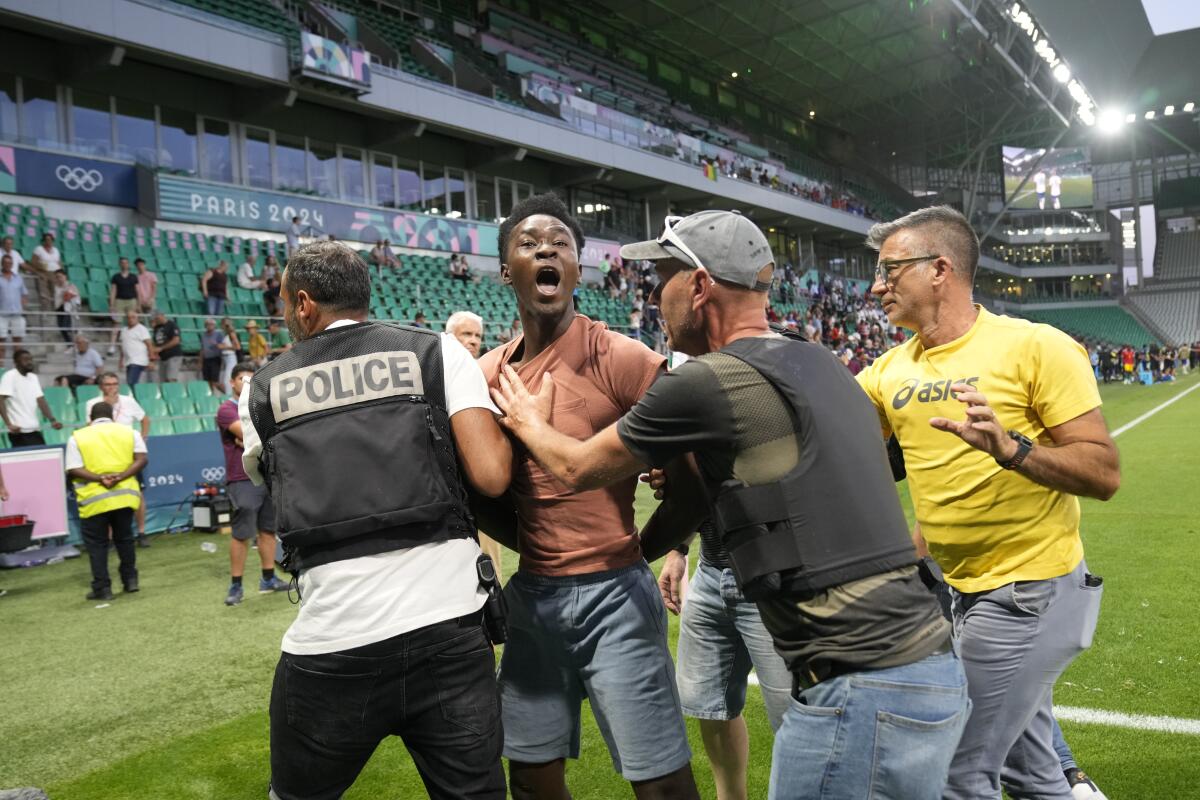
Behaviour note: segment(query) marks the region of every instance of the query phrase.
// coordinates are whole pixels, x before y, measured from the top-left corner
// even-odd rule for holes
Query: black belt
[[[875,670],[845,663],[829,661],[825,663],[821,669],[813,669],[810,665],[792,672],[792,698],[798,700],[801,692],[822,682],[853,673],[868,673]],[[948,634],[943,641],[929,653],[925,657],[947,654],[953,651],[952,637]]]

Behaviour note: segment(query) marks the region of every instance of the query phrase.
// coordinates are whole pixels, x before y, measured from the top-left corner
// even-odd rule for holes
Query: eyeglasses
[[[670,244],[678,249],[691,260],[693,268],[704,268],[704,264],[673,230],[674,225],[686,217],[669,215],[664,218],[664,231],[656,240],[660,245]]]
[[[923,256],[882,261],[877,262],[875,274],[877,280],[887,286],[892,286],[903,268],[919,262],[940,258],[942,256],[935,254]]]

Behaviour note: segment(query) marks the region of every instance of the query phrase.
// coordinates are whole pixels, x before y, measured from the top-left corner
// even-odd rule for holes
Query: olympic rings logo
[[[211,467],[202,469],[201,475],[205,482],[215,483],[224,479],[226,471],[224,467]]]
[[[66,188],[74,191],[93,192],[103,184],[104,179],[102,174],[97,169],[87,169],[80,167],[70,167],[61,163],[54,172],[58,180],[63,183]]]

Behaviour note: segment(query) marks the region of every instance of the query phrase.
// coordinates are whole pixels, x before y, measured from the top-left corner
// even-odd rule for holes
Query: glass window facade
[[[487,176],[477,175],[475,183],[476,202],[475,219],[487,221],[492,221],[499,216],[496,201],[496,185],[494,180]]]
[[[309,178],[309,189],[323,197],[334,198],[338,197],[337,160],[336,149],[331,145],[309,140],[308,156]]]
[[[398,159],[396,172],[397,182],[397,207],[406,210],[417,211],[423,209],[422,198],[422,190],[419,164]]]
[[[466,183],[464,171],[455,169],[447,169],[447,188],[449,200],[447,214],[456,217],[465,217],[468,211],[467,206]]]
[[[422,186],[423,200],[423,208],[432,214],[444,214],[447,210],[445,196],[446,186],[444,166],[422,163],[422,170],[423,182]]]
[[[152,164],[156,162],[156,150],[155,108],[153,104],[120,98],[116,98],[116,130],[117,134],[116,151],[119,155],[135,159],[143,163]]]
[[[390,155],[374,154],[371,163],[371,180],[373,191],[373,203],[377,205],[391,208],[396,206],[395,177],[393,165],[394,158]]]
[[[308,185],[306,175],[306,153],[304,137],[291,136],[277,132],[275,152],[275,188],[285,191],[306,191]]]
[[[62,144],[60,129],[56,85],[26,78],[22,78],[21,138],[31,144],[50,146]]]
[[[341,195],[343,199],[353,202],[365,203],[367,199],[365,186],[361,151],[357,149],[342,147],[339,163],[341,178]]]
[[[273,184],[272,175],[272,155],[270,138],[270,131],[248,127],[245,130],[244,158],[245,170],[245,182],[252,187],[266,189],[272,188]]]
[[[73,144],[97,155],[109,155],[113,148],[113,129],[111,109],[111,100],[109,96],[76,90],[71,90],[71,116],[73,136]]]
[[[0,75],[0,138],[10,141],[15,140],[19,134],[17,122],[17,100],[16,77],[11,75]]]
[[[203,124],[201,177],[210,180],[225,182],[232,182],[234,178],[231,133],[229,124],[224,121],[206,118]]]
[[[160,164],[164,167],[195,174],[197,167],[197,118],[193,113],[160,107],[160,133],[161,143]]]

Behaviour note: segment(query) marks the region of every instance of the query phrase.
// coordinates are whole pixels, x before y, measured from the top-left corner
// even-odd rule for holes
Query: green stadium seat
[[[183,416],[194,415],[197,413],[194,401],[185,395],[180,397],[174,397],[165,401],[170,414],[174,416]]]
[[[208,383],[202,380],[192,380],[187,383],[187,394],[194,400],[198,400],[205,397],[209,397],[213,396]]]
[[[43,434],[46,444],[51,445],[65,445],[72,435],[74,428],[70,425],[65,425],[60,429],[55,429],[52,427],[47,427],[43,430]]]
[[[94,384],[81,384],[75,388],[75,394],[77,401],[82,402],[101,396],[101,392],[98,386]]]
[[[185,384],[177,383],[165,383],[160,385],[160,393],[163,399],[169,403],[172,400],[187,397],[187,390]]]
[[[156,417],[151,420],[150,432],[150,436],[173,435],[174,429],[170,419],[161,417]]]
[[[210,416],[215,415],[219,407],[225,398],[211,394],[206,396],[194,399],[196,411],[199,415]]]
[[[164,417],[169,415],[167,404],[161,398],[155,397],[151,397],[144,400],[139,399],[138,401],[142,406],[146,413],[153,418]]]
[[[202,432],[201,420],[193,416],[192,417],[182,418],[173,420],[173,426],[175,434],[194,433]]]
[[[161,395],[158,384],[154,382],[140,382],[134,386],[134,396],[144,407],[146,400],[157,400],[161,398]]]

